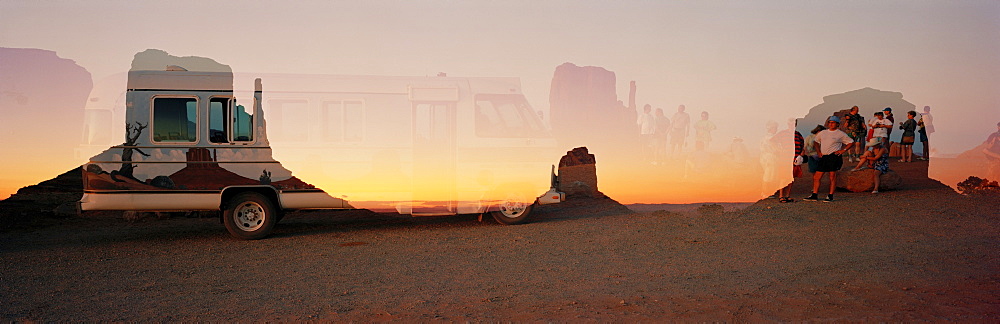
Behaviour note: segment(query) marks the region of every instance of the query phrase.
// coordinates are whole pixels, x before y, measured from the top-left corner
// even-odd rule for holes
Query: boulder
[[[175,185],[173,181],[168,176],[164,176],[160,175],[162,176],[157,176],[150,181],[150,185],[162,188],[170,189],[174,189]]]
[[[589,154],[587,147],[579,147],[570,151],[560,159],[559,169],[559,185],[558,190],[565,193],[568,198],[600,198],[605,197],[598,189],[596,169],[596,160],[593,154]]]
[[[846,170],[838,171],[837,178],[837,187],[852,192],[859,192],[872,191],[874,187],[873,175],[878,171],[871,169],[864,169],[866,170],[854,171]],[[893,190],[898,188],[902,183],[902,179],[898,174],[891,170],[890,170],[879,177],[880,180],[879,191]]]

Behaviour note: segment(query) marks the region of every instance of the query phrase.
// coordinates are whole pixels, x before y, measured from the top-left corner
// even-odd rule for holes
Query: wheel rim
[[[257,230],[263,226],[265,218],[267,217],[263,207],[259,204],[255,202],[244,202],[238,207],[237,207],[233,217],[236,225],[240,230],[248,232]]]
[[[515,218],[519,217],[524,214],[528,206],[526,203],[518,199],[509,199],[515,197],[508,197],[510,198],[502,202],[499,206],[499,210],[501,215],[508,218]]]

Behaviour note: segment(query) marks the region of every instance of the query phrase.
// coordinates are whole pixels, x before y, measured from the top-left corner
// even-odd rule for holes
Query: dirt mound
[[[15,194],[4,200],[0,201],[0,228],[7,228],[36,221],[41,218],[61,218],[76,215],[77,211],[76,203],[81,199],[83,191],[82,186],[82,175],[81,166],[60,174],[52,179],[44,181],[38,184],[21,188]]]
[[[600,197],[572,197],[561,203],[550,205],[541,205],[536,208],[532,217],[533,221],[543,222],[558,219],[570,217],[599,217],[613,215],[630,214],[635,213],[624,205],[607,196]]]

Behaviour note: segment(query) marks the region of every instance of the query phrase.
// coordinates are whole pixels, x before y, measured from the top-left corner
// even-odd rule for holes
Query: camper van
[[[256,239],[267,236],[285,211],[305,209],[346,209],[357,208],[419,216],[490,213],[501,224],[517,224],[527,221],[534,205],[563,202],[565,196],[554,189],[557,178],[551,165],[560,155],[549,132],[523,96],[517,78],[408,77],[253,74],[189,71],[177,65],[161,70],[137,70],[128,72],[124,95],[98,87],[87,107],[85,143],[80,152],[85,152],[116,136],[125,140],[93,156],[84,167],[84,193],[81,210],[183,211],[220,209],[223,224],[235,238]],[[118,131],[107,129],[123,121],[125,127]]]

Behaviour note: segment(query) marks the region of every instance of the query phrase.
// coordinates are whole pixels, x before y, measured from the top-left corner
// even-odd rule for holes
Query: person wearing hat
[[[861,158],[857,166],[850,171],[858,171],[870,168],[878,171],[873,174],[874,190],[872,191],[873,195],[878,193],[880,182],[880,175],[888,171],[888,153],[884,147],[881,140],[877,138],[873,138],[866,143],[867,150]]]
[[[812,195],[803,199],[809,201],[818,201],[818,193],[822,178],[825,173],[829,173],[829,193],[823,202],[833,202],[833,196],[836,186],[836,173],[840,170],[843,165],[842,155],[850,149],[855,143],[849,135],[839,129],[841,122],[837,116],[832,116],[827,119],[826,123],[827,129],[818,133],[814,141],[814,147],[818,154],[820,161],[815,173],[813,175],[813,180]]]

